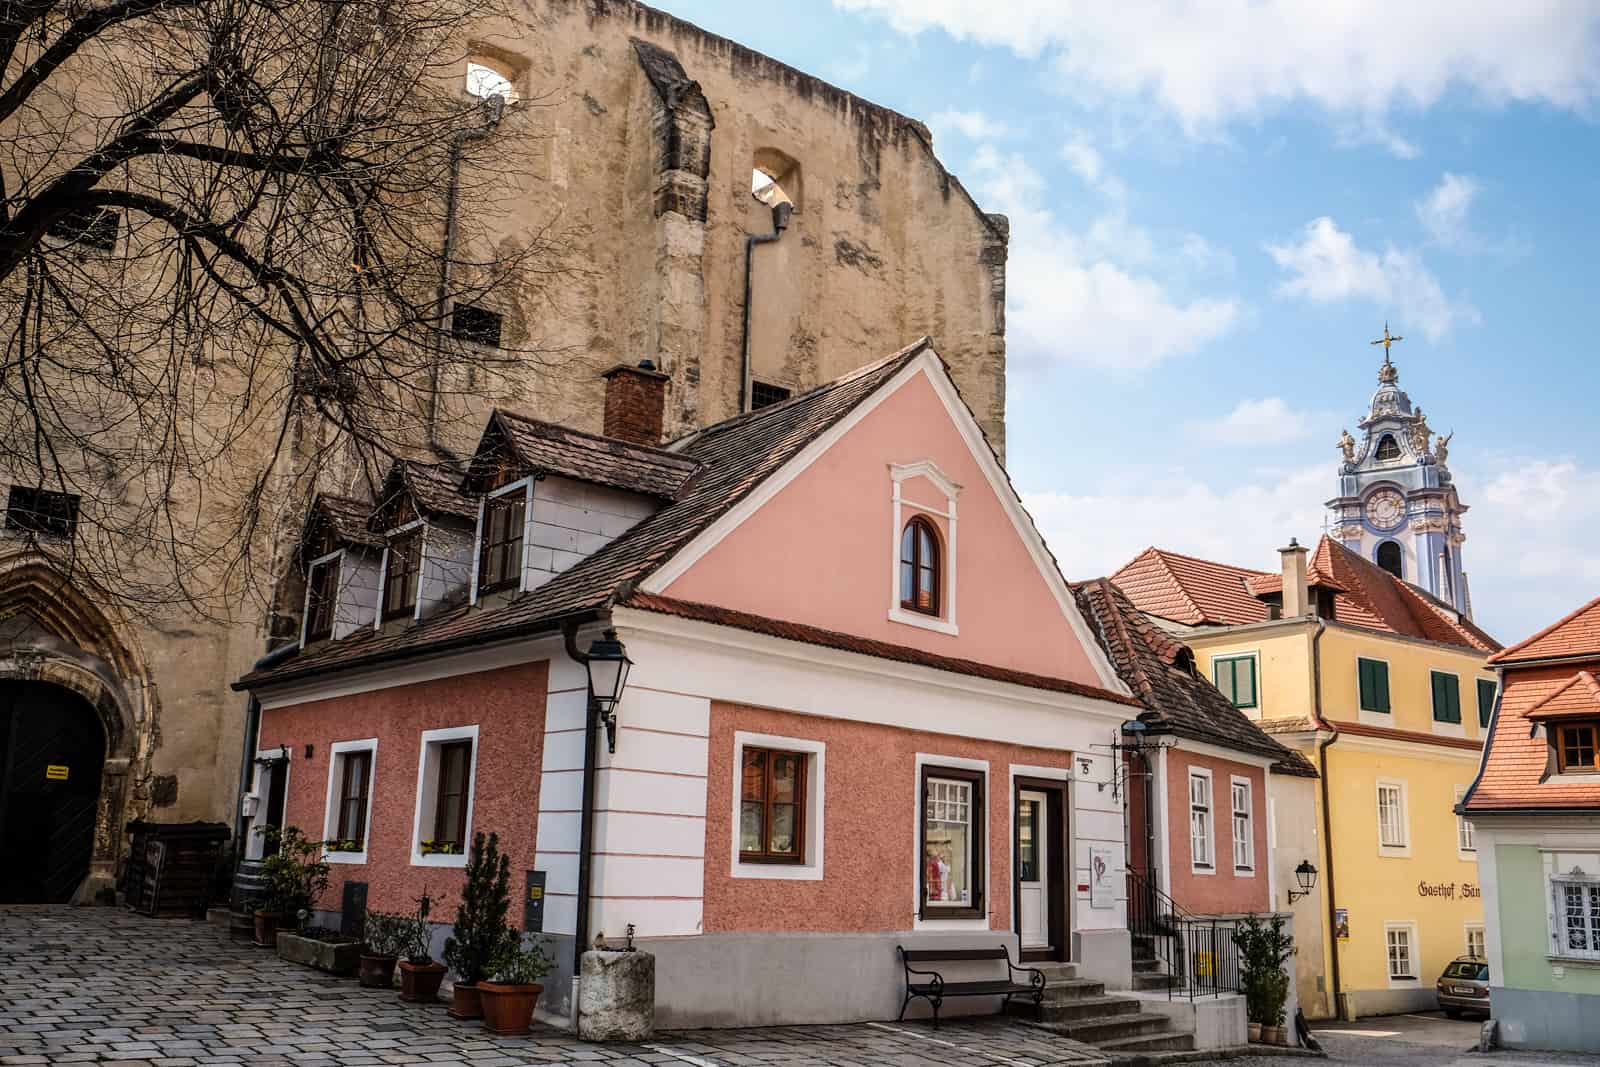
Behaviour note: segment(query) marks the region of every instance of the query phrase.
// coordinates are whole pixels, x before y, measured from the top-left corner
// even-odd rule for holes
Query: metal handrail
[[[1132,938],[1148,941],[1154,957],[1163,968],[1169,999],[1193,999],[1240,991],[1240,958],[1232,936],[1237,920],[1199,917],[1189,913],[1158,888],[1152,880],[1129,868],[1127,872],[1128,925]]]

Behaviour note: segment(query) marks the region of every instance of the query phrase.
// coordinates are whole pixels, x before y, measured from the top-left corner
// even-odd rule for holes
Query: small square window
[[[20,486],[12,486],[9,491],[4,524],[8,530],[68,539],[73,535],[78,517],[80,497],[76,495]]]
[[[758,410],[788,400],[792,394],[788,388],[764,382],[753,382],[751,389],[751,410]]]
[[[1220,657],[1213,661],[1214,684],[1237,708],[1256,708],[1258,704],[1256,677],[1256,658],[1253,654],[1244,656]]]
[[[1597,770],[1597,751],[1600,747],[1600,724],[1592,722],[1554,723],[1547,728],[1554,737],[1557,757],[1558,773],[1589,773]]]
[[[111,252],[115,250],[119,227],[119,216],[115,211],[91,209],[73,209],[49,227],[48,232],[51,237],[72,243],[76,248],[101,252]]]
[[[451,334],[458,340],[490,347],[500,347],[502,332],[502,316],[498,313],[475,305],[465,304],[455,304],[452,311]]]

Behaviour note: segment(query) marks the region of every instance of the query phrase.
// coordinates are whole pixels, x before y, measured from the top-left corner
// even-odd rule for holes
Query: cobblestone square
[[[8,968],[0,997],[0,1064],[120,1064],[130,1067],[431,1064],[481,1067],[558,1064],[605,1064],[609,1067],[686,1064],[708,1067],[759,1065],[850,1067],[957,1065],[1020,1067],[1106,1062],[1097,1050],[1018,1023],[998,1018],[946,1023],[937,1033],[925,1024],[869,1024],[664,1033],[644,1045],[590,1045],[554,1028],[536,1025],[533,1035],[504,1039],[447,1016],[444,1005],[403,1005],[392,992],[362,988],[352,979],[337,979],[278,959],[269,951],[229,940],[224,931],[200,922],[149,919],[111,908],[0,907],[0,956]]]

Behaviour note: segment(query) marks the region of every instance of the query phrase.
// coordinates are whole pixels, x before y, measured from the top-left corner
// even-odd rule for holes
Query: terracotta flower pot
[[[1268,1026],[1264,1025],[1262,1028],[1262,1039],[1265,1044],[1272,1045],[1282,1045],[1282,1040],[1283,1028],[1279,1026]]]
[[[437,999],[438,991],[446,972],[444,964],[431,961],[425,964],[414,964],[406,960],[402,960],[398,963],[401,979],[401,990],[400,997],[403,1001],[431,1003]]]
[[[541,984],[502,984],[485,981],[478,984],[477,988],[480,994],[484,1029],[499,1035],[518,1035],[528,1033],[531,1028],[532,1015],[543,988]]]
[[[456,1019],[477,1019],[483,1016],[482,1004],[478,984],[458,983],[453,986],[452,1002],[447,1014]]]
[[[375,988],[392,988],[397,959],[393,956],[380,956],[361,954],[358,971],[359,983],[362,987]]]
[[[278,928],[285,921],[285,917],[279,913],[257,910],[254,913],[254,944],[258,947],[275,948]]]
[[[1257,1043],[1261,1041],[1262,1031],[1262,1025],[1258,1022],[1248,1022],[1248,1042]]]

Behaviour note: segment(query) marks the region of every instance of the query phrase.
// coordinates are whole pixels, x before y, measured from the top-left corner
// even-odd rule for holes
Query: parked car
[[[1447,965],[1436,983],[1437,998],[1440,1006],[1449,1018],[1458,1018],[1464,1013],[1480,1013],[1487,1017],[1490,1011],[1489,966],[1483,958],[1471,956],[1460,956]]]

